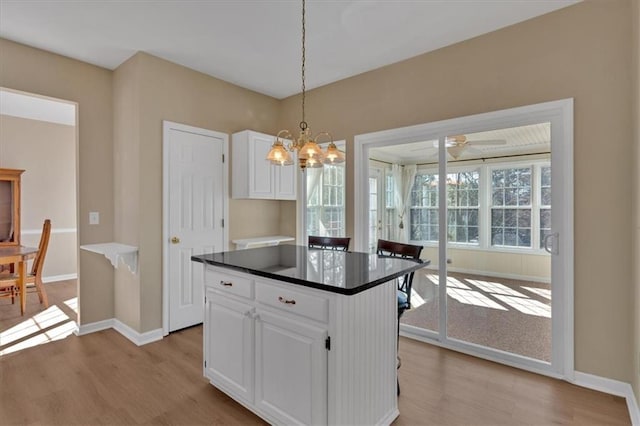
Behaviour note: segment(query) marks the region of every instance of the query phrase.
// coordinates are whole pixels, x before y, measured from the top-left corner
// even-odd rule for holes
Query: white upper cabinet
[[[296,166],[276,166],[269,163],[266,157],[275,139],[274,136],[248,130],[232,134],[231,154],[232,158],[232,198],[257,199],[296,200]]]

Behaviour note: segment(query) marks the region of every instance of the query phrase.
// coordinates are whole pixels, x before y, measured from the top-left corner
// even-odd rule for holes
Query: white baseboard
[[[634,393],[632,386],[628,383],[623,382],[576,371],[574,377],[573,383],[579,386],[626,398],[627,403],[632,425],[636,426],[640,426],[640,411]]]
[[[113,328],[131,341],[138,346],[140,346],[163,339],[163,332],[161,328],[142,333],[138,332],[122,322],[116,319],[113,319],[114,324]]]
[[[75,274],[69,274],[50,276],[44,277],[42,278],[42,282],[46,284],[47,283],[61,281],[76,279],[77,279],[77,273],[73,273]]]
[[[140,333],[117,319],[114,318],[87,324],[80,325],[74,333],[79,336],[112,328],[117,331],[129,340],[138,346],[141,346],[155,341],[162,340],[163,336],[162,328],[142,333]]]
[[[105,320],[92,323],[79,325],[74,333],[78,336],[80,336],[108,329],[113,327],[113,319],[109,319]]]

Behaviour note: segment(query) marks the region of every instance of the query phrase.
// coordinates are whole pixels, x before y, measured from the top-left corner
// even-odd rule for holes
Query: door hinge
[[[221,223],[222,228],[224,228],[225,224],[224,218],[223,220],[222,218]]]
[[[327,350],[331,350],[331,339],[329,335],[325,340],[325,347]]]
[[[222,163],[226,162],[225,161],[225,156],[226,155],[222,154]]]
[[[207,362],[205,359],[204,364],[205,369],[207,366]]]

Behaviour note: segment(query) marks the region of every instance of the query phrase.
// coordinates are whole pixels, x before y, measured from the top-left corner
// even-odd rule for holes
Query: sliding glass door
[[[567,212],[571,210],[568,162],[566,157],[567,129],[557,115],[540,113],[540,119],[525,117],[513,120],[513,126],[506,125],[510,120],[500,120],[500,125],[486,124],[451,126],[448,132],[415,139],[407,143],[378,144],[366,150],[368,165],[377,164],[376,173],[368,176],[370,182],[386,182],[375,186],[376,215],[369,214],[369,247],[385,226],[380,206],[391,207],[399,220],[385,233],[397,241],[424,246],[422,258],[430,261],[429,267],[419,271],[414,278],[411,309],[405,312],[401,320],[402,334],[435,341],[448,347],[554,376],[571,369],[572,338],[566,334],[570,327],[572,277],[566,260],[572,259],[572,252],[560,253],[558,241],[561,233],[566,232]]]

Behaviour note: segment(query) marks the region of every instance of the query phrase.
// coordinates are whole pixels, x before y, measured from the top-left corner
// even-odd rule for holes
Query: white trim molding
[[[43,277],[42,281],[46,284],[47,283],[62,281],[77,279],[78,277],[77,273],[71,273],[73,274],[68,274],[49,276]]]
[[[73,233],[77,233],[77,228],[52,228],[51,230],[51,234]],[[38,229],[22,229],[21,232],[21,236],[30,235],[38,235],[42,234],[42,229],[40,228]]]
[[[628,383],[576,371],[572,383],[579,386],[617,396],[624,397],[626,400],[632,425],[636,426],[640,426],[640,410],[632,386]]]
[[[74,333],[78,336],[82,336],[88,334],[112,328],[121,334],[129,340],[138,346],[140,346],[157,341],[162,340],[163,336],[162,328],[157,329],[142,333],[139,332],[115,318],[105,320],[83,325],[79,325]]]

